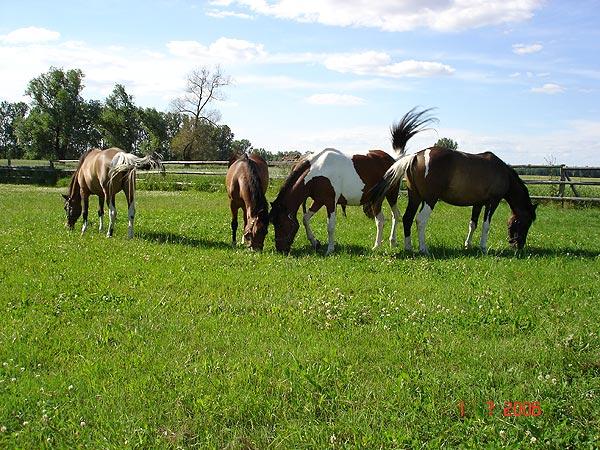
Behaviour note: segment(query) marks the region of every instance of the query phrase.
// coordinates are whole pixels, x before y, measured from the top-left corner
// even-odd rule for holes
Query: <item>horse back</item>
[[[509,178],[506,164],[491,152],[476,154],[470,154],[438,147],[433,147],[418,152],[408,170],[409,188],[416,190],[423,199],[431,202],[439,199],[454,205],[463,206],[484,203],[493,198],[499,199],[504,197],[509,187]]]
[[[81,187],[89,193],[102,196],[107,188],[110,177],[109,174],[113,159],[116,155],[124,150],[116,148],[110,148],[105,150],[97,149],[90,150],[81,165],[78,171],[78,180]]]

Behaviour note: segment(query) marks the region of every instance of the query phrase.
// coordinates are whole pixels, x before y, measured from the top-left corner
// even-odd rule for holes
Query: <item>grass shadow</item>
[[[215,241],[199,238],[193,238],[175,233],[165,232],[144,231],[138,233],[137,237],[146,241],[155,243],[181,245],[197,248],[229,249],[232,249],[231,244],[221,241]]]
[[[600,252],[582,249],[578,249],[569,247],[563,248],[547,248],[527,246],[521,250],[514,250],[510,248],[497,249],[490,249],[487,254],[482,253],[480,249],[476,247],[465,249],[459,246],[454,247],[439,245],[433,245],[429,247],[430,255],[423,255],[416,251],[411,252],[403,250],[399,250],[390,254],[392,257],[406,259],[424,257],[434,259],[446,260],[458,258],[471,257],[490,257],[511,258],[526,259],[530,257],[564,257],[589,259],[592,260],[600,257]]]

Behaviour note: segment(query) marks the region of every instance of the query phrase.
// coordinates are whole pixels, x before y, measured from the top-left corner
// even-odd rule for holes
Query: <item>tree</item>
[[[11,103],[3,100],[0,104],[0,157],[8,159],[10,164],[10,158],[19,158],[23,156],[23,151],[19,145],[16,132],[16,128],[19,122],[23,120],[28,110],[28,106],[22,102]]]
[[[450,138],[444,138],[446,137],[438,139],[434,146],[444,148],[455,151],[458,149],[458,143],[452,139]]]
[[[20,121],[16,131],[18,137],[25,148],[29,156],[36,158],[54,158],[63,159],[77,156],[87,146],[88,136],[80,130],[86,129],[88,121],[85,103],[80,94],[83,87],[83,72],[77,68],[66,71],[52,67],[49,71],[30,81],[25,93],[32,98],[30,113],[24,120]]]
[[[218,66],[212,71],[205,66],[188,74],[185,95],[173,101],[173,107],[176,112],[186,115],[189,120],[186,126],[187,130],[180,135],[178,140],[183,144],[182,153],[182,159],[189,159],[192,153],[198,153],[200,142],[205,139],[199,131],[208,129],[202,125],[210,125],[215,126],[220,119],[220,115],[217,110],[210,109],[210,104],[216,100],[224,100],[222,89],[230,84],[230,78],[222,73]]]
[[[127,152],[134,153],[138,150],[140,144],[143,137],[143,132],[142,123],[138,109],[135,105],[133,97],[127,94],[124,86],[120,84],[116,84],[111,94],[107,98],[100,117],[100,125],[103,131],[103,138],[105,145],[119,147]]]
[[[148,154],[156,152],[162,155],[162,157],[167,159],[171,157],[171,142],[181,127],[183,117],[177,113],[166,113],[158,111],[154,108],[140,108],[138,111],[142,126],[142,138],[140,144],[141,153]]]

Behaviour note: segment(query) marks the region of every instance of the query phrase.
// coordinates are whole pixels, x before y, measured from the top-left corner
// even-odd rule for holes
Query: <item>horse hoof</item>
[[[320,241],[316,240],[315,240],[313,244],[313,248],[314,250],[318,250],[321,246],[321,245]]]

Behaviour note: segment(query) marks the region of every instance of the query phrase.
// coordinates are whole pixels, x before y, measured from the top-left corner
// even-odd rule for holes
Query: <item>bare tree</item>
[[[225,99],[222,88],[229,85],[231,81],[230,77],[223,74],[219,65],[213,70],[207,67],[203,67],[193,71],[188,75],[185,95],[172,101],[173,109],[177,112],[189,116],[191,129],[189,135],[189,140],[184,149],[184,156],[188,154],[190,149],[195,145],[198,139],[198,132],[201,128],[200,125],[209,124],[215,126],[220,119],[220,113],[216,110],[208,108],[212,101]]]

